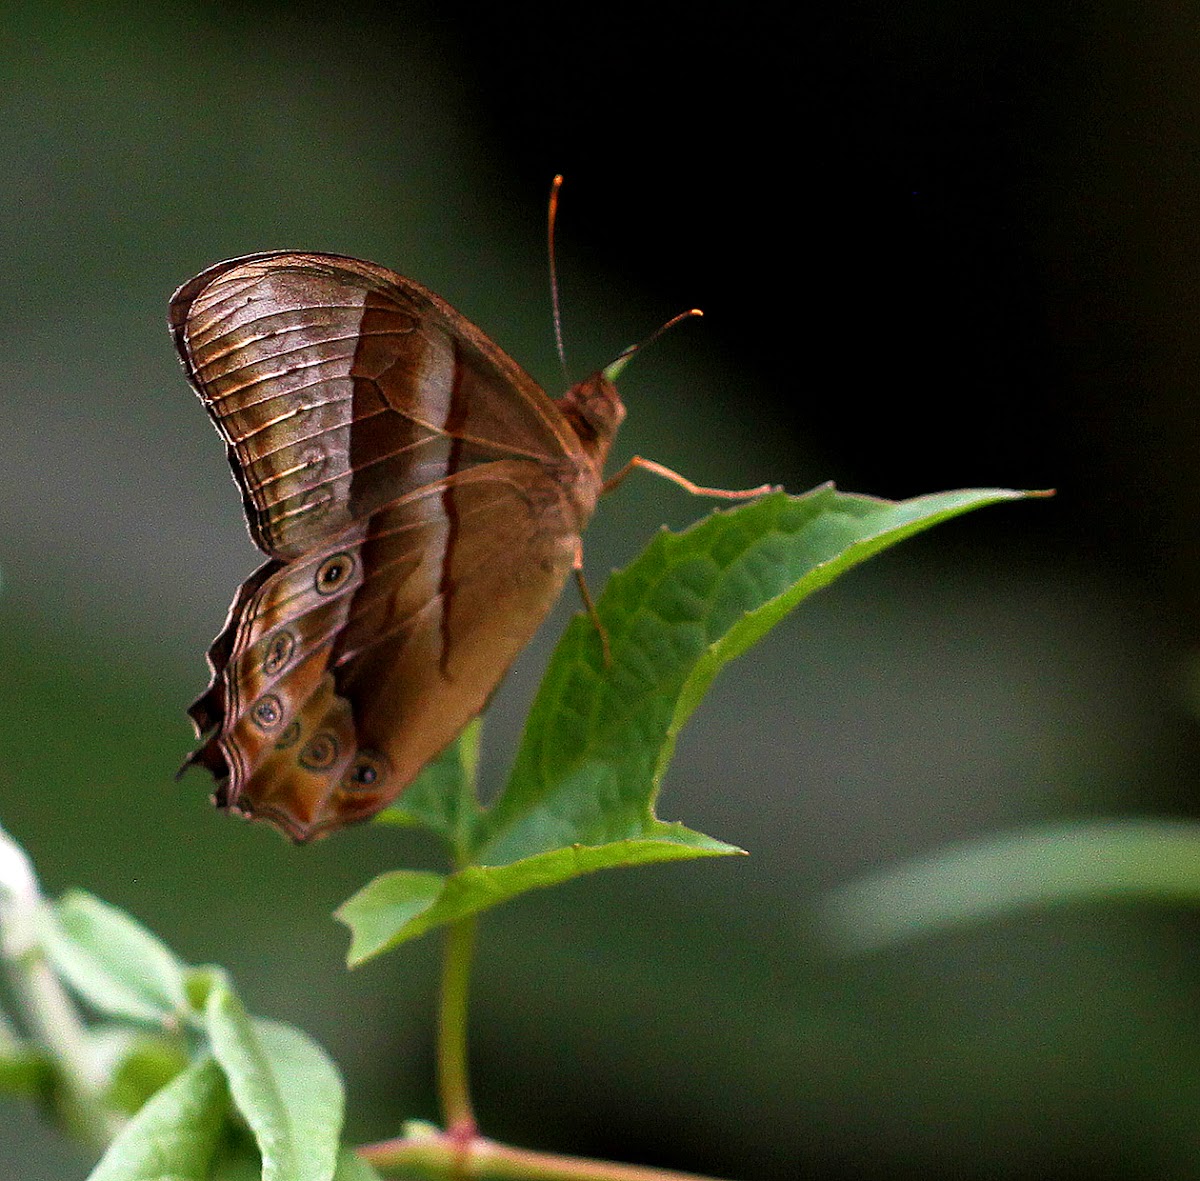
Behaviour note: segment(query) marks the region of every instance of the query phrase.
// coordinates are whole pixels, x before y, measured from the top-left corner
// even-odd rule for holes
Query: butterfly
[[[711,493],[638,456],[606,484],[603,468],[625,410],[613,382],[623,357],[553,399],[468,319],[416,282],[372,263],[330,254],[271,252],[222,261],[183,285],[170,301],[170,328],[187,375],[225,442],[253,541],[269,558],[237,591],[224,628],[209,648],[210,685],[189,709],[200,744],[183,766],[201,765],[214,774],[218,806],[269,822],[300,843],[370,817],[395,799],[479,712],[581,563],[581,534],[601,494],[637,466],[657,471],[700,493]]]

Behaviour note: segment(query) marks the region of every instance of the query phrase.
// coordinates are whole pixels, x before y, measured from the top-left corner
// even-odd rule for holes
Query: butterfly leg
[[[642,469],[672,481],[693,495],[735,500],[759,497],[774,490],[774,486],[766,484],[751,489],[737,490],[717,489],[698,485],[676,472],[654,461],[635,455],[631,460],[602,485],[602,494],[612,491],[635,469]]]
[[[611,668],[612,664],[611,648],[607,632],[600,619],[593,599],[583,573],[583,560],[582,541],[577,541],[573,569],[581,596],[588,614],[598,633],[602,646],[605,670]]]

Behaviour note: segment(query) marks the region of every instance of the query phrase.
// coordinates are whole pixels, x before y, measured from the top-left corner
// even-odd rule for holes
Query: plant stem
[[[38,914],[45,905],[32,866],[23,850],[0,828],[0,953],[30,1038],[50,1056],[59,1079],[59,1111],[67,1127],[82,1140],[103,1147],[110,1141],[116,1127],[102,1105],[89,1053],[85,1026],[76,1008],[47,961],[38,936]]]
[[[437,1039],[438,1090],[443,1119],[449,1134],[461,1141],[475,1136],[476,1125],[469,1092],[467,1039],[469,979],[477,920],[472,916],[448,925],[445,942]]]
[[[466,1143],[448,1134],[422,1131],[418,1134],[359,1148],[357,1154],[381,1170],[418,1170],[421,1175],[438,1179],[465,1178],[471,1181],[713,1181],[717,1179],[689,1173],[518,1149],[477,1136]]]
[[[357,1154],[378,1168],[414,1170],[439,1181],[717,1181],[692,1174],[537,1152],[507,1146],[479,1136],[470,1096],[467,1046],[469,985],[477,922],[474,915],[449,924],[445,934],[436,1045],[437,1085],[445,1132],[428,1125],[415,1125],[401,1138],[359,1148]],[[453,840],[455,869],[470,865],[469,842],[478,804],[474,783],[478,752],[478,723],[464,735],[460,748],[462,773],[458,831]]]
[[[59,1111],[70,1132],[94,1146],[105,1147],[111,1139],[115,1129],[99,1100],[86,1047],[84,1026],[74,1006],[38,949],[33,949],[8,964],[10,982],[35,1042],[50,1054],[60,1080]]]

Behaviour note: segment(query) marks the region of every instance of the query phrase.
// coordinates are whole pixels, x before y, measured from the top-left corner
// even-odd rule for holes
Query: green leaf
[[[211,1047],[227,1078],[234,1102],[251,1128],[262,1157],[262,1181],[331,1181],[334,1174],[344,1109],[343,1089],[337,1070],[322,1049],[300,1031],[274,1022],[250,1019],[235,994],[228,988],[216,987],[209,996],[206,1011]]]
[[[1027,495],[1003,490],[961,491],[896,503],[843,493],[827,485],[799,498],[776,493],[737,509],[714,514],[682,534],[661,533],[629,568],[613,577],[597,607],[611,644],[611,664],[606,667],[599,635],[587,616],[576,617],[561,640],[534,705],[508,787],[490,811],[475,815],[472,781],[475,736],[449,751],[419,783],[421,791],[413,801],[406,792],[396,814],[405,823],[422,823],[446,835],[457,832],[460,870],[448,876],[406,870],[380,876],[347,901],[336,914],[352,930],[351,965],[435,927],[487,909],[529,890],[555,884],[603,868],[742,852],[737,848],[657,818],[653,807],[679,731],[724,665],[759,639],[806,597],[873,554],[921,530],[974,508]],[[474,824],[462,823],[468,799]],[[465,851],[461,839],[472,831],[476,838]]]
[[[217,1152],[208,1181],[262,1181],[262,1164],[260,1154],[247,1128],[235,1121],[231,1121],[229,1133]]]
[[[183,986],[190,1012],[202,1014],[206,1011],[209,998],[213,992],[220,989],[231,990],[232,986],[228,973],[224,968],[218,965],[207,964],[185,969],[183,975]]]
[[[1200,906],[1200,825],[1192,821],[1134,820],[1049,826],[956,845],[835,889],[826,895],[821,908],[826,934],[843,952],[865,952],[944,931],[982,923],[1023,910],[1062,903],[1121,899]]]
[[[375,878],[340,907],[335,916],[350,928],[353,936],[347,962],[353,967],[376,954],[437,927],[490,908],[527,891],[554,885],[600,869],[735,853],[742,851],[679,826],[657,823],[650,838],[615,842],[602,846],[576,846],[554,850],[500,867],[469,867],[448,876],[416,871],[394,871]]]
[[[238,1145],[236,1150],[218,1158],[207,1181],[261,1181],[262,1173],[261,1159],[253,1145]]]
[[[262,1175],[260,1156],[251,1144],[244,1144],[235,1142],[228,1147],[226,1154],[220,1157],[216,1163],[209,1181],[259,1181]],[[354,1153],[351,1149],[343,1148],[339,1153],[333,1181],[382,1181],[381,1175],[368,1163]]]
[[[19,1037],[6,1015],[0,1011],[0,1094],[24,1098],[42,1097],[47,1093],[54,1079],[52,1058],[30,1043]]]
[[[0,1095],[21,1098],[41,1098],[47,1094],[54,1080],[54,1071],[51,1058],[32,1047],[19,1044],[9,1044],[0,1049]]]
[[[206,1181],[229,1114],[228,1092],[220,1069],[212,1057],[206,1054],[150,1099],[118,1135],[89,1177],[89,1181]]]
[[[334,1177],[334,1181],[381,1181],[381,1175],[368,1163],[349,1149],[343,1149],[339,1155],[337,1167]]]
[[[353,937],[347,961],[352,967],[391,944],[400,942],[428,929],[432,924],[423,921],[442,895],[448,880],[447,875],[432,872],[400,870],[379,875],[353,895],[334,912],[334,917],[348,926]]]
[[[113,1016],[158,1024],[188,1008],[184,988],[184,967],[160,940],[122,911],[82,891],[70,891],[45,913],[39,936],[55,969],[83,999],[100,1011]]]
[[[952,492],[897,503],[844,493],[825,485],[799,497],[776,493],[731,511],[716,512],[682,534],[660,533],[638,559],[611,579],[597,607],[611,645],[611,667],[605,668],[598,633],[586,616],[575,617],[558,646],[532,710],[508,786],[480,823],[472,861],[499,866],[570,845],[602,846],[648,835],[655,827],[654,803],[678,733],[724,664],[747,649],[809,595],[874,554],[918,532],[967,511],[1027,494],[996,489]]]
[[[128,1025],[106,1025],[88,1030],[88,1044],[96,1078],[107,1079],[104,1095],[107,1108],[129,1115],[136,1113],[151,1097],[186,1068],[188,1061],[181,1040],[143,1031]]]
[[[421,826],[430,829],[445,839],[455,853],[467,845],[479,812],[474,790],[479,755],[480,722],[478,718],[471,722],[460,736],[437,758],[427,765],[415,782],[405,790],[399,800],[376,817],[376,822],[398,826]]]

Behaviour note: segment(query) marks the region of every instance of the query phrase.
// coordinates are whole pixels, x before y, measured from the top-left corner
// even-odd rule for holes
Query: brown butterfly
[[[268,821],[299,842],[372,816],[396,798],[480,710],[581,562],[581,534],[601,494],[635,467],[650,468],[701,494],[757,496],[701,488],[638,456],[606,484],[603,466],[625,411],[612,379],[622,359],[551,400],[519,366],[462,315],[418,284],[376,264],[333,255],[281,252],[247,256],[213,266],[180,288],[170,305],[170,326],[187,374],[224,439],[255,544],[270,557],[237,591],[224,629],[209,648],[211,683],[189,711],[203,744],[187,760],[214,773],[217,805]]]

